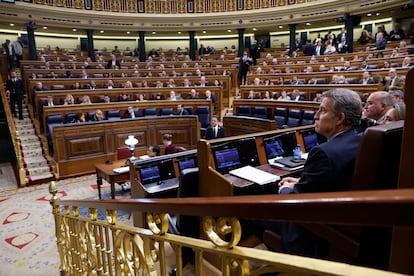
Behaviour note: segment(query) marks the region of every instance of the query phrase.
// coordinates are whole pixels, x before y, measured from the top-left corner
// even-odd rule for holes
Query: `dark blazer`
[[[209,139],[222,138],[226,137],[225,128],[221,126],[218,126],[217,136],[214,135],[214,132],[212,127],[208,127],[206,131],[206,139]]]
[[[23,80],[17,78],[15,83],[11,79],[7,79],[6,82],[6,90],[8,90],[10,91],[10,95],[18,95],[23,96],[25,87]]]
[[[107,64],[106,69],[111,69],[112,67],[112,60],[109,60]],[[115,63],[118,68],[122,67],[121,66],[119,60],[116,60]]]
[[[180,116],[189,115],[189,114],[188,110],[184,109],[183,108],[181,112],[176,114],[176,115]]]
[[[286,187],[281,189],[280,193],[284,194],[295,193],[340,191],[347,190],[351,181],[353,173],[355,160],[361,137],[361,136],[353,131],[347,131],[338,135],[331,140],[311,149],[299,181],[293,189]]]
[[[279,192],[280,194],[337,191],[347,190],[351,182],[354,169],[354,164],[360,142],[361,136],[353,131],[346,131],[333,138],[333,139],[311,149],[299,181],[292,190],[288,187],[282,188]],[[315,236],[303,228],[300,224],[289,222],[280,222],[277,226],[280,233],[282,246],[285,253],[316,257],[324,257],[325,243]]]

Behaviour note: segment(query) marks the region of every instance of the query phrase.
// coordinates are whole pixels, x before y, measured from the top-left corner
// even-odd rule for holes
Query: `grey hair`
[[[355,128],[360,125],[361,118],[363,110],[362,106],[362,102],[360,97],[358,93],[349,89],[340,88],[337,88],[327,91],[323,94],[323,97],[328,97],[333,99],[333,110],[335,114],[339,115],[340,113],[344,113],[345,117],[344,123],[346,127]]]
[[[397,122],[399,120],[405,120],[406,106],[404,102],[399,102],[394,105],[394,108]]]

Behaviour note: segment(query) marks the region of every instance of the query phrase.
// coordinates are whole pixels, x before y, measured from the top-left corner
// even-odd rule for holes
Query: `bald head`
[[[389,93],[384,91],[379,91],[377,92],[371,93],[366,102],[364,109],[364,113],[365,117],[378,121],[378,124],[383,119],[386,113],[389,109],[393,107],[394,103],[393,104],[393,99]]]

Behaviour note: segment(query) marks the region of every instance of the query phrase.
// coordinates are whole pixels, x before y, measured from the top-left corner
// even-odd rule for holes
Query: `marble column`
[[[196,54],[197,48],[196,50],[195,35],[195,31],[189,31],[189,55],[192,61],[196,60]]]
[[[88,29],[86,30],[87,36],[87,47],[88,57],[91,58],[92,61],[96,61],[94,50],[93,29]]]
[[[244,33],[245,29],[243,28],[239,28],[238,31],[238,55],[239,57],[243,56],[243,52],[245,48]]]
[[[296,50],[295,40],[296,38],[296,24],[289,24],[290,31],[289,36],[289,53],[291,53]]]
[[[139,55],[139,59],[141,62],[145,62],[146,60],[146,56],[145,39],[145,31],[138,31],[139,39],[138,43]]]

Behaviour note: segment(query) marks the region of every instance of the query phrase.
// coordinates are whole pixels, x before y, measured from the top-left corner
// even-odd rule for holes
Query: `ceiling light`
[[[73,28],[73,31],[76,32],[78,30],[75,28]]]
[[[377,14],[376,12],[376,16],[379,16],[380,15],[379,11]]]
[[[370,17],[373,15],[370,13],[368,13],[367,16]]]
[[[154,31],[151,33],[155,35],[157,33]]]
[[[207,32],[204,30],[201,32],[204,34]]]
[[[14,26],[16,25],[13,23],[8,24],[13,27]]]
[[[254,28],[251,30],[255,31],[258,29]]]
[[[126,34],[130,34],[130,31],[127,31]]]
[[[306,25],[309,26],[312,24],[310,22],[306,22]]]
[[[282,29],[284,27],[281,25],[279,25],[279,29]]]
[[[101,30],[100,33],[104,33],[104,30]]]
[[[229,29],[226,31],[230,33],[232,31]]]
[[[181,31],[178,31],[178,34],[181,34]]]

